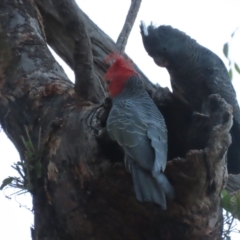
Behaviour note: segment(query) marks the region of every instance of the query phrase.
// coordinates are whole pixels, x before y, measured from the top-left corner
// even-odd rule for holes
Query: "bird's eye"
[[[109,85],[110,84],[110,80],[106,80],[106,84]]]
[[[163,47],[163,51],[166,52],[167,50],[167,48]]]

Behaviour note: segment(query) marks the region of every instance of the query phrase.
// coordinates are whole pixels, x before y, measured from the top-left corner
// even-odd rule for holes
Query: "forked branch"
[[[74,39],[78,39],[79,33],[75,27],[75,31],[71,28],[73,24],[66,24],[69,22],[69,18],[73,19],[72,12],[66,13],[64,18],[61,16],[59,6],[59,2],[64,2],[62,3],[68,4],[69,0],[51,0],[45,1],[39,0],[35,0],[44,22],[44,28],[48,44],[52,47],[57,54],[74,70],[74,64],[73,55],[75,43]],[[107,35],[94,23],[91,20],[77,5],[74,1],[71,7],[73,7],[78,16],[84,21],[87,32],[91,40],[93,58],[94,64],[94,68],[95,80],[98,86],[97,92],[97,96],[102,97],[102,101],[104,99],[103,82],[103,76],[106,71],[108,67],[104,62],[104,60],[109,53],[116,51],[117,47],[113,40]],[[156,88],[147,78],[139,68],[134,64],[135,68],[141,76],[144,82],[146,89],[151,93],[155,92]],[[79,19],[76,19],[73,23],[77,24]]]

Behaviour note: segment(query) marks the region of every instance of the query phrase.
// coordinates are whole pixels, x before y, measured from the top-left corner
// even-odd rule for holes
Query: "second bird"
[[[202,107],[211,94],[219,94],[228,103],[233,106],[233,126],[231,130],[232,142],[227,155],[229,173],[237,174],[240,173],[240,111],[235,91],[232,84],[226,68],[223,62],[218,56],[208,49],[202,46],[183,32],[169,26],[162,25],[157,28],[151,25],[146,28],[142,23],[140,27],[145,49],[158,66],[164,67],[169,71],[173,92],[177,95],[186,100],[192,107],[193,111],[202,112]]]

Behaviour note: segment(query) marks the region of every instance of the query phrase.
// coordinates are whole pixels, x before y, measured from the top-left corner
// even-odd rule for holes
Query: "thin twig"
[[[137,16],[141,4],[141,0],[131,0],[131,5],[126,18],[124,25],[120,34],[118,38],[116,43],[117,47],[117,49],[121,54],[124,53],[127,41],[133,26]]]

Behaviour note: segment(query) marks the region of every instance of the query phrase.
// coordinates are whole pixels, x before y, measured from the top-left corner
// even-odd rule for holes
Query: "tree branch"
[[[83,24],[82,32],[79,33],[82,35],[80,39],[75,41],[74,56],[74,62],[75,82],[75,86],[74,88],[77,94],[81,97],[86,100],[89,100],[95,103],[99,103],[102,98],[103,95],[100,96],[102,97],[96,96],[97,91],[97,87],[95,83],[96,78],[95,77],[93,65],[93,58],[91,50],[91,43],[85,28]]]
[[[124,53],[127,42],[129,36],[135,21],[141,4],[141,0],[131,0],[131,4],[123,27],[121,32],[118,38],[116,43],[119,53]]]
[[[44,22],[45,32],[47,38],[47,42],[62,59],[74,70],[74,63],[73,56],[74,48],[73,31],[66,28],[67,19],[71,12],[67,14],[66,18],[61,18],[59,13],[56,9],[56,5],[58,5],[58,2],[66,2],[69,0],[51,0],[45,1],[39,0],[35,0],[41,14]],[[104,62],[104,60],[108,54],[116,51],[117,49],[116,45],[112,39],[107,35],[94,23],[89,18],[76,4],[73,4],[75,10],[84,22],[86,28],[92,43],[92,50],[94,65],[94,72],[99,80],[99,86],[102,90],[104,88],[104,84],[103,77],[108,67]],[[135,64],[135,69],[139,72],[145,84],[146,89],[150,92],[154,92],[156,88],[148,79],[139,68]],[[74,30],[74,40],[78,36],[78,32]],[[75,24],[79,21],[76,19]]]
[[[57,0],[53,0],[55,7],[55,11],[57,11],[61,19],[65,19],[64,25],[73,41],[74,41],[73,58],[73,67],[75,74],[75,91],[81,98],[95,102],[100,102],[103,96],[103,92],[99,92],[98,87],[99,89],[99,80],[94,73],[92,49],[91,42],[87,29],[86,29],[84,20],[81,15],[78,14],[77,10],[77,6],[74,0],[69,0],[61,1]]]

